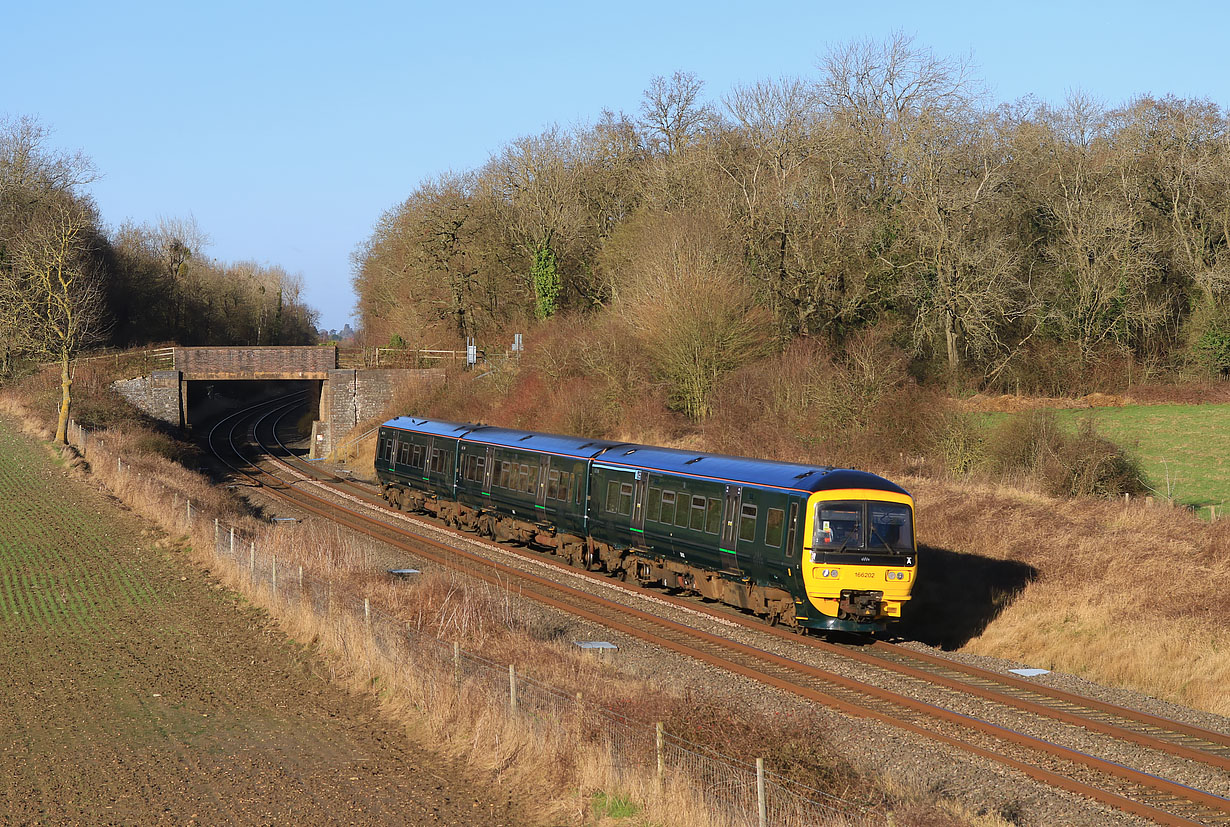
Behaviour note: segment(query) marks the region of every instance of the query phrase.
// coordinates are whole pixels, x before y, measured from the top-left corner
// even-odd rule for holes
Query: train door
[[[486,449],[485,458],[485,466],[482,487],[484,493],[489,493],[492,487],[492,483],[494,466],[494,446],[489,445]]]
[[[742,570],[738,555],[738,531],[742,490],[741,486],[726,485],[725,490],[724,519],[720,545],[721,569],[730,573],[742,575]]]
[[[644,534],[645,504],[649,471],[637,470],[636,475],[633,506],[631,518],[631,526],[634,532]],[[643,544],[643,540],[635,541]]]
[[[536,503],[538,507],[545,509],[546,505],[546,500],[548,477],[550,469],[550,456],[545,454],[540,455],[537,479]]]

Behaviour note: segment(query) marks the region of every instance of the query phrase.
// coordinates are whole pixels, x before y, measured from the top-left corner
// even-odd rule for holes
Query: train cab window
[[[765,534],[765,544],[770,547],[775,548],[780,548],[783,539],[784,519],[785,513],[783,509],[771,508],[767,512]]]
[[[758,510],[757,506],[748,504],[743,504],[741,508],[741,516],[739,530],[739,539],[742,541],[753,542],[756,538],[756,523]]]
[[[648,497],[646,511],[646,518],[651,521],[657,522],[660,517],[662,492],[660,488],[651,487],[648,491]]]
[[[902,505],[879,503],[868,503],[868,510],[870,534],[868,549],[874,551],[909,552],[913,551],[913,542],[912,529],[909,507]]]
[[[674,491],[663,490],[661,496],[661,511],[660,522],[669,526],[674,523],[676,507],[676,495]]]
[[[847,549],[863,549],[862,517],[863,511],[861,504],[847,503],[825,503],[818,506],[813,545],[816,551]]]
[[[707,533],[716,535],[720,533],[722,510],[722,500],[718,498],[709,498],[708,505],[705,529]]]
[[[691,501],[691,509],[690,528],[695,531],[703,531],[705,526],[706,512],[706,498],[702,496],[692,496]]]

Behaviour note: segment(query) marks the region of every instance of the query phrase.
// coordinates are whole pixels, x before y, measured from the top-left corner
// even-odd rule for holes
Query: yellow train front
[[[872,474],[838,470],[827,483],[843,483],[841,487],[825,488],[809,494],[799,577],[802,595],[796,594],[797,622],[806,628],[864,633],[883,631],[889,622],[900,619],[904,605],[910,598],[917,569],[917,553],[914,532],[914,503],[907,491]],[[854,483],[860,487],[846,487],[845,482]],[[858,475],[861,479],[837,480]]]

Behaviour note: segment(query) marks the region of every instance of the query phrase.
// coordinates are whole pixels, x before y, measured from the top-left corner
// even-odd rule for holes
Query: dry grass
[[[1061,500],[999,486],[916,479],[903,480],[919,501],[919,541],[936,550],[957,571],[938,572],[953,588],[929,607],[941,616],[927,619],[929,627],[955,626],[968,632],[967,638],[941,641],[973,651],[1060,670],[1221,714],[1230,714],[1230,629],[1227,625],[1230,573],[1230,520],[1207,524],[1185,510],[1087,499]],[[983,601],[987,623],[970,625],[961,605],[988,578],[976,565],[1014,564],[1033,570],[1015,579],[1016,589]],[[924,553],[920,587],[932,576]]]

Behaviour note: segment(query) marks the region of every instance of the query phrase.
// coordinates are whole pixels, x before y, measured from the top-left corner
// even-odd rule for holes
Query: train
[[[879,475],[852,469],[802,464],[403,416],[388,420],[378,428],[375,470],[385,501],[401,510],[432,515],[449,525],[499,541],[524,545],[561,557],[569,563],[625,581],[698,595],[757,615],[772,624],[806,631],[872,634],[885,631],[910,598],[917,569],[913,498],[905,489]]]

